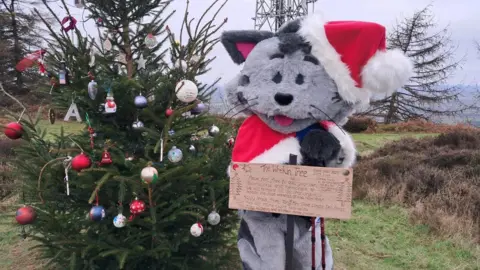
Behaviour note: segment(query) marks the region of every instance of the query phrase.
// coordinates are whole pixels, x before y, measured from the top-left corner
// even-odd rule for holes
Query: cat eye
[[[310,62],[316,65],[319,65],[319,60],[316,58],[310,55],[306,55],[303,60],[309,62]]]
[[[330,99],[334,102],[337,103],[343,101],[343,100],[337,91],[336,93],[335,91],[335,95]]]
[[[302,74],[298,74],[295,81],[297,83],[295,84],[302,85],[304,82],[304,76]]]
[[[275,54],[270,57],[270,60],[275,59],[283,59],[284,57],[284,55],[279,53]]]

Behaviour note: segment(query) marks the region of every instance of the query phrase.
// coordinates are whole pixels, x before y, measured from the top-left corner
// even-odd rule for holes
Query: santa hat
[[[346,101],[362,105],[368,104],[371,92],[390,94],[407,82],[413,72],[413,65],[408,57],[401,50],[386,50],[386,30],[384,26],[371,22],[349,21],[338,21],[324,22],[319,15],[310,15],[302,20],[298,32],[312,47],[311,53],[319,60],[329,76],[336,82],[340,96]]]

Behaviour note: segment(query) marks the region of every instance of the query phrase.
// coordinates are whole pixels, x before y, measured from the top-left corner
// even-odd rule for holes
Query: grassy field
[[[334,253],[336,265],[335,269],[375,270],[414,269],[447,269],[480,270],[480,246],[475,246],[462,239],[446,239],[432,234],[427,226],[417,225],[410,223],[407,210],[397,206],[382,206],[359,201],[355,201],[353,205],[353,218],[346,221],[326,220],[326,228]],[[34,245],[33,241],[20,239],[20,229],[5,220],[0,226],[0,269],[43,269],[29,251],[29,247]],[[353,134],[356,143],[359,151],[365,155],[388,142],[408,136],[421,137],[435,134],[418,134]],[[45,121],[41,123],[41,127],[46,128],[52,133],[58,133],[62,125],[67,133],[75,133],[83,128],[83,124],[73,123],[67,123],[60,121],[53,125]]]

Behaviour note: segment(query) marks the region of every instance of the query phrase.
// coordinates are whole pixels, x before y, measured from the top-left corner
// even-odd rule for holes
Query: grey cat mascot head
[[[326,120],[342,125],[352,113],[369,105],[371,93],[391,93],[401,86],[409,79],[413,68],[411,62],[401,51],[395,50],[386,51],[386,35],[384,27],[375,23],[352,21],[343,21],[325,22],[317,14],[286,23],[277,33],[250,30],[238,31],[227,31],[222,34],[221,41],[233,61],[237,64],[244,64],[243,69],[226,87],[228,99],[232,106],[238,106],[249,113],[255,113],[272,129],[282,133],[297,132],[319,121]]]

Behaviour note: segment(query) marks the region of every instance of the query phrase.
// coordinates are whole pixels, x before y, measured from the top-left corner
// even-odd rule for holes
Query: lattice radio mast
[[[313,12],[315,3],[318,0],[256,0],[256,13],[254,18],[254,26],[256,30],[269,30],[274,32],[278,30],[285,22],[293,20],[293,19],[307,15],[309,12]]]

